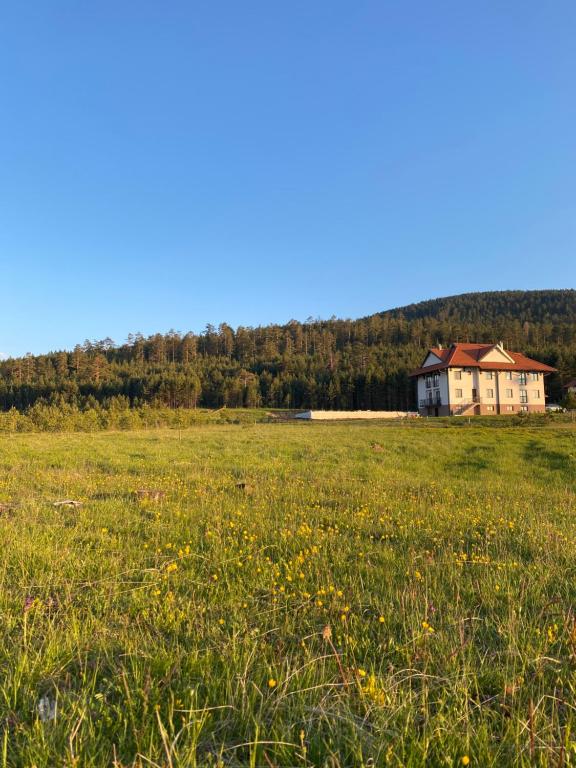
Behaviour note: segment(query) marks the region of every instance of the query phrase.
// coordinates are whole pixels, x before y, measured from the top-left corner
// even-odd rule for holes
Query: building
[[[544,376],[557,370],[552,367],[529,358],[522,354],[505,350],[502,344],[457,343],[447,348],[438,347],[429,350],[421,366],[410,374],[417,382],[419,414],[426,416],[511,414],[517,412],[545,412]]]

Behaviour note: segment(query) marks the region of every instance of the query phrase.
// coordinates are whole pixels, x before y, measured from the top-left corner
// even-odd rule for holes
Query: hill
[[[330,319],[235,329],[224,323],[216,328],[208,325],[202,334],[172,332],[145,337],[137,333],[118,346],[110,339],[84,342],[73,350],[0,361],[0,408],[25,410],[39,403],[82,407],[129,407],[142,404],[192,408],[198,406],[363,409],[408,409],[414,407],[414,395],[408,372],[419,364],[428,345],[458,341],[503,341],[508,348],[520,351],[557,367],[560,373],[549,381],[549,392],[554,399],[561,397],[562,383],[576,375],[576,290],[546,290],[472,293],[426,301],[355,320]]]
[[[509,291],[468,293],[448,297],[433,299],[382,312],[380,316],[402,317],[407,320],[415,320],[425,318],[441,320],[455,319],[459,322],[477,323],[488,317],[499,320],[538,323],[550,322],[559,323],[576,323],[576,290],[572,289],[557,290]]]

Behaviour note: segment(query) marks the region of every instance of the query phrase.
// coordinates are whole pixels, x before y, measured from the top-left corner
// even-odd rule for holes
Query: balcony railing
[[[470,397],[459,399],[454,398],[452,404],[452,405],[457,406],[484,404],[495,404],[495,398],[483,398],[479,396]]]
[[[442,405],[442,401],[441,398],[428,398],[419,400],[420,407],[438,407]]]
[[[449,405],[451,414],[461,414],[476,405],[487,405],[502,408],[506,405],[518,405],[518,400],[512,402],[477,396],[473,397],[464,397],[460,399],[452,399]],[[440,397],[426,398],[419,399],[419,408],[436,408],[449,403],[443,403],[441,396]],[[521,399],[519,403],[523,407],[531,403],[544,404],[545,400],[532,401]]]
[[[468,398],[464,398],[460,400],[455,399],[451,402],[451,406],[456,408],[467,407],[474,405],[486,403],[490,404],[494,404],[495,402],[494,398],[482,398],[478,396]],[[428,407],[438,407],[443,405],[441,398],[425,398],[419,400],[419,405],[421,408]]]

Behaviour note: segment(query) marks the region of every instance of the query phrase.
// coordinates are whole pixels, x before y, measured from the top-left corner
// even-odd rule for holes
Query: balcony
[[[420,399],[419,404],[420,408],[427,407],[438,407],[442,405],[442,400],[438,397],[436,398],[430,398]]]

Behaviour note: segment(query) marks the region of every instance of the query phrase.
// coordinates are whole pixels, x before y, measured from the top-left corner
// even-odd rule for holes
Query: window
[[[461,380],[462,378],[462,371],[458,370],[454,371],[454,379],[457,380]]]
[[[433,383],[434,387],[439,387],[440,383],[440,374],[438,373],[434,373],[433,378]]]
[[[493,380],[493,373],[492,371],[488,371],[486,372],[485,373],[485,378],[488,380]]]
[[[512,372],[510,371],[506,371],[505,374],[505,379],[508,380],[512,380]]]
[[[508,398],[512,398],[513,396],[513,390],[509,388],[507,388],[506,391],[506,397]]]
[[[486,409],[489,412],[493,412],[494,410],[494,406],[492,405],[488,405],[487,404]]]
[[[489,398],[493,398],[494,396],[494,389],[487,389],[486,392],[486,397]]]
[[[513,406],[511,405],[506,405],[506,411],[510,412],[514,410]]]
[[[527,405],[522,405],[521,408],[522,411],[527,412],[529,410]]]
[[[539,379],[539,374],[536,372],[534,372],[530,374],[530,380],[533,382],[537,382]]]
[[[527,381],[527,376],[525,372],[521,372],[519,375],[519,381],[520,385],[525,385]]]
[[[462,398],[463,394],[463,390],[461,388],[457,388],[456,390],[455,388],[455,397],[458,398]]]
[[[431,388],[432,382],[432,377],[429,375],[427,375],[426,378],[426,388]]]
[[[540,391],[539,389],[537,390],[533,390],[533,398],[536,399],[540,399]]]
[[[520,390],[520,403],[527,403],[528,401],[527,390]]]

